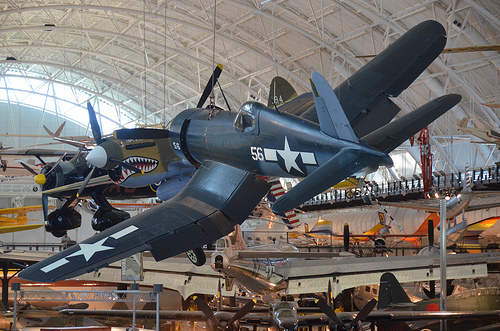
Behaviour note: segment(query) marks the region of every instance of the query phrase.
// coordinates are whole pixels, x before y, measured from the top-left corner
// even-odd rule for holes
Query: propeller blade
[[[134,129],[119,129],[114,131],[114,137],[121,140],[134,139],[164,139],[169,137],[169,131],[164,129],[142,128],[136,128]]]
[[[198,108],[202,108],[216,84],[217,81],[220,76],[223,67],[222,64],[218,64],[211,76],[204,90],[196,107]]]
[[[374,309],[377,304],[377,300],[375,299],[373,299],[367,303],[359,312],[354,320],[352,324],[356,326],[357,322],[363,319]]]
[[[67,153],[65,152],[54,164],[50,170],[44,175],[47,176],[60,164],[60,163],[64,158],[65,157]]]
[[[130,170],[135,171],[133,172],[144,174],[144,172],[140,169],[128,163],[121,160],[110,158],[109,157],[109,161],[118,163],[119,164],[123,167]]]
[[[210,320],[216,325],[220,327],[221,325],[220,321],[216,318],[212,310],[204,301],[204,300],[199,297],[195,297],[197,298],[194,300],[195,303],[198,307],[205,315],[205,316]]]
[[[44,223],[47,219],[48,215],[48,195],[42,193],[42,207],[44,218]]]
[[[333,321],[338,325],[343,328],[344,324],[338,317],[335,312],[328,304],[324,299],[320,298],[318,298],[317,300],[316,298],[316,303],[320,310],[324,313]]]
[[[79,197],[85,188],[92,177],[93,173],[96,168],[97,167],[92,167],[92,169],[91,170],[82,183],[76,195],[77,199]]]
[[[328,286],[328,304],[333,310],[333,303],[334,299],[332,289],[331,282],[329,279]]]
[[[343,240],[343,244],[344,252],[349,252],[350,242],[350,235],[349,224],[347,223],[344,224]]]
[[[255,304],[255,302],[254,301],[250,301],[245,305],[238,311],[234,314],[232,318],[229,320],[228,325],[231,325],[236,321],[248,314],[253,308]]]
[[[95,142],[99,145],[103,140],[101,134],[101,130],[94,110],[90,102],[88,100],[87,105],[87,107],[89,116],[89,120],[91,127],[92,132]]]
[[[18,162],[27,170],[31,173],[36,176],[37,175],[39,174],[27,164],[25,162],[21,161]]]

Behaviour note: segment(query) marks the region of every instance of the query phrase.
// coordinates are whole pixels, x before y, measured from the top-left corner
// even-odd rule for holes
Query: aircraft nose
[[[34,177],[36,183],[38,183],[40,185],[44,185],[46,182],[46,176],[43,174],[39,174]]]
[[[86,158],[87,162],[88,162],[94,166],[99,168],[103,168],[106,164],[108,159],[108,156],[106,151],[103,147],[99,146],[94,147],[89,153]]]
[[[280,321],[280,327],[282,330],[291,331],[297,330],[297,326],[298,327],[296,319],[293,319],[285,318]]]

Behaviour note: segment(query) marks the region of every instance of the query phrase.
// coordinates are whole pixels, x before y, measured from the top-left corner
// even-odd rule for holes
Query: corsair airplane
[[[256,102],[245,102],[237,112],[224,111],[219,108],[189,108],[176,116],[167,130],[119,130],[115,132],[118,139],[146,139],[158,135],[167,135],[175,153],[198,169],[182,191],[173,198],[138,215],[128,219],[68,249],[22,271],[18,276],[30,280],[53,281],[78,276],[135,253],[148,250],[157,261],[194,249],[197,264],[204,256],[201,246],[211,243],[233,231],[235,225],[243,222],[267,192],[271,186],[258,176],[285,177],[305,177],[300,183],[279,198],[273,205],[273,212],[284,212],[292,209],[308,199],[352,175],[374,171],[381,165],[392,166],[392,160],[387,154],[459,102],[461,97],[455,94],[442,96],[389,123],[399,110],[388,98],[398,95],[439,55],[446,41],[445,29],[436,21],[427,21],[417,25],[337,88],[343,104],[325,79],[316,71],[311,76],[312,99],[315,105],[313,111],[304,110],[300,116],[285,112],[283,108],[295,101],[283,104],[278,110]],[[104,154],[90,162],[104,164],[109,161],[116,162]],[[375,84],[372,78],[376,71],[378,80]]]

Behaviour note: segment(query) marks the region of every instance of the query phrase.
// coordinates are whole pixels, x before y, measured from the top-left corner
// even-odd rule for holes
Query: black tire
[[[206,260],[206,257],[204,252],[202,248],[200,247],[199,247],[192,250],[185,251],[188,258],[193,264],[197,266],[201,266],[205,264]]]

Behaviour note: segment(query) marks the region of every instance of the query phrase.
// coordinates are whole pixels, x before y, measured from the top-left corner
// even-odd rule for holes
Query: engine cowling
[[[81,226],[81,215],[77,211],[72,208],[66,209],[57,209],[49,214],[45,223],[45,230],[52,233],[56,237],[63,237],[67,232],[69,230],[77,228]]]
[[[105,208],[99,208],[94,214],[91,222],[92,228],[96,231],[102,231],[129,218],[130,218],[130,214],[124,211],[115,208],[111,209]]]
[[[220,272],[226,270],[230,267],[229,257],[225,253],[221,252],[216,252],[212,254],[210,264],[214,271]]]

